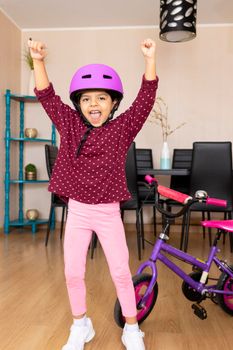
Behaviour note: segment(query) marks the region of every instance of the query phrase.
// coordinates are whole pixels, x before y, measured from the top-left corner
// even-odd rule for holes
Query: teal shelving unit
[[[31,221],[24,218],[23,209],[23,199],[24,185],[33,184],[45,183],[49,181],[48,179],[42,180],[25,180],[23,170],[24,164],[24,149],[25,143],[35,142],[40,143],[51,143],[52,145],[56,145],[56,134],[54,125],[51,126],[51,139],[35,138],[28,138],[24,137],[24,123],[25,103],[37,103],[38,101],[36,97],[16,94],[11,94],[11,90],[6,90],[5,98],[6,112],[5,142],[5,204],[4,227],[4,231],[7,235],[10,231],[10,227],[14,227],[31,226],[32,232],[35,233],[38,225],[47,223],[49,219],[40,219]],[[11,142],[15,142],[19,144],[19,164],[18,179],[11,179],[10,163],[11,149]],[[19,198],[18,218],[15,220],[10,220],[10,187],[17,185],[19,189]],[[11,102],[19,104],[19,112],[20,124],[19,137],[12,137],[11,132]]]

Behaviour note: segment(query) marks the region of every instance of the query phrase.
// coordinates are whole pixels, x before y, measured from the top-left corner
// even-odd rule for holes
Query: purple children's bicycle
[[[208,197],[206,191],[197,191],[193,198],[182,193],[170,189],[163,186],[158,185],[157,180],[147,174],[146,179],[150,187],[156,190],[155,201],[155,205],[157,209],[163,216],[163,229],[155,243],[151,256],[148,260],[142,263],[133,279],[137,306],[137,319],[139,324],[143,322],[151,312],[156,302],[158,294],[157,271],[156,263],[158,259],[182,279],[182,292],[187,299],[193,302],[192,307],[194,314],[198,316],[202,320],[207,318],[207,313],[204,307],[200,305],[203,300],[210,298],[214,303],[218,304],[228,314],[233,315],[233,265],[229,265],[224,261],[219,259],[217,255],[220,251],[217,244],[222,234],[229,232],[233,232],[233,220],[217,221],[203,221],[202,225],[206,227],[216,228],[217,230],[213,244],[210,248],[207,260],[203,261],[191,255],[168,244],[170,223],[176,218],[184,215],[193,204],[197,202],[207,203],[207,205],[226,206],[226,201]],[[175,213],[167,212],[159,203],[159,194],[163,196],[177,201],[183,204],[182,209]],[[118,298],[114,310],[114,317],[117,324],[123,328],[125,323],[125,319],[122,313]],[[189,275],[175,263],[169,259],[168,255],[176,258],[192,266],[192,271]],[[219,279],[210,278],[209,273],[213,262],[221,272]],[[143,272],[146,268],[150,268],[152,274]],[[208,281],[215,281],[214,284],[209,284]]]

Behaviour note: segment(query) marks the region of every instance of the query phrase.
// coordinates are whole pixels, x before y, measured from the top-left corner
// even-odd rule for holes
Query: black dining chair
[[[192,149],[178,149],[178,148],[173,150],[172,165],[172,169],[186,169],[190,170],[191,169],[192,157]],[[170,188],[176,191],[183,192],[181,193],[189,194],[190,186],[190,175],[172,175],[170,181]],[[163,205],[166,205],[168,211],[172,211],[172,208],[182,206],[182,204],[175,201],[171,199],[163,199],[165,200],[160,199],[163,203]],[[182,224],[183,226],[184,224],[184,219]]]
[[[174,149],[172,163],[172,168],[175,169],[186,169],[191,170],[192,158],[192,154],[193,150],[191,149]],[[183,193],[188,194],[190,193],[190,174],[188,175],[182,176],[172,175],[171,178],[170,184],[170,188]],[[181,206],[181,204],[173,200],[168,199],[165,202],[169,211],[173,207]],[[205,213],[206,212],[202,211],[202,219],[204,222],[205,218]],[[203,238],[205,238],[205,228],[204,226],[202,227],[203,233]],[[207,217],[209,218],[211,214],[207,213]]]
[[[130,147],[127,154],[126,165],[126,176],[128,189],[131,194],[132,198],[126,201],[122,202],[120,207],[121,209],[122,218],[124,221],[124,212],[130,210],[135,210],[136,214],[136,225],[137,243],[138,255],[139,261],[141,258],[141,251],[142,243],[144,240],[143,233],[141,229],[140,210],[141,209],[138,189],[137,180],[138,180],[137,175],[136,151],[135,141],[133,142]]]
[[[190,170],[191,169],[192,157],[192,149],[174,149],[173,154],[172,165],[172,169],[186,169]],[[172,175],[171,177],[170,184],[170,188],[177,191],[187,194],[189,194],[190,188],[190,175]],[[167,209],[170,210],[172,206],[181,206],[181,204],[175,201],[170,199],[167,199],[163,201],[167,204]]]
[[[192,149],[174,149],[173,153],[172,166],[173,169],[186,169],[190,170],[191,169],[192,159]],[[170,184],[170,188],[183,193],[188,194],[189,194],[190,184],[190,175],[181,176],[173,175],[171,177]]]
[[[138,190],[141,209],[141,228],[143,232],[143,236],[144,234],[144,227],[143,210],[144,206],[148,206],[152,207],[153,211],[153,217],[154,235],[156,235],[156,218],[155,197],[155,192],[143,185],[143,181],[145,184],[145,176],[143,175],[137,175],[138,185]],[[153,169],[153,160],[152,149],[148,149],[136,148],[136,159],[137,171],[141,169]],[[144,248],[144,240],[142,243]]]
[[[62,214],[60,232],[60,239],[62,239],[64,222],[65,215],[65,211],[67,214],[67,203],[63,201],[60,197],[53,193],[51,193],[51,199],[49,216],[46,235],[45,242],[45,246],[47,246],[49,238],[51,227],[53,217],[55,210],[55,208],[59,208],[58,207],[62,208]],[[49,179],[51,178],[53,167],[55,163],[57,157],[58,151],[58,146],[48,145],[46,143],[45,148],[45,155],[47,171]]]
[[[194,195],[197,190],[205,190],[211,198],[213,197],[227,200],[227,208],[206,205],[202,203],[197,203],[192,206],[187,213],[184,230],[183,229],[181,240],[181,246],[186,252],[188,247],[190,218],[192,212],[207,212],[209,221],[212,212],[223,212],[225,218],[232,219],[233,202],[232,179],[232,146],[231,142],[194,142],[193,145],[192,161],[190,179],[190,194]],[[229,233],[231,253],[233,248],[233,244],[232,233]],[[211,243],[211,232],[209,229],[209,233],[210,245]]]

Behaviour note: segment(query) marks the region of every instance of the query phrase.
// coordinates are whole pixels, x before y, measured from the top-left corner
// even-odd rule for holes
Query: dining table
[[[142,168],[137,170],[137,174],[140,175],[148,175],[169,176],[175,175],[176,176],[186,176],[190,175],[190,169],[180,168],[181,169],[176,168],[166,169],[158,169],[146,168]]]

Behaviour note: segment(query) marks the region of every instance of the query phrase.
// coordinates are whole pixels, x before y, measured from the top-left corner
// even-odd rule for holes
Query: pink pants
[[[129,265],[129,255],[125,237],[124,229],[120,214],[119,203],[99,204],[94,205],[81,203],[70,199],[68,209],[68,216],[66,225],[64,245],[65,273],[66,281],[73,316],[77,316],[86,313],[86,291],[85,280],[86,258],[93,231],[97,234],[99,240],[104,251],[121,306],[123,315],[127,317],[132,317],[137,315],[135,296]]]

